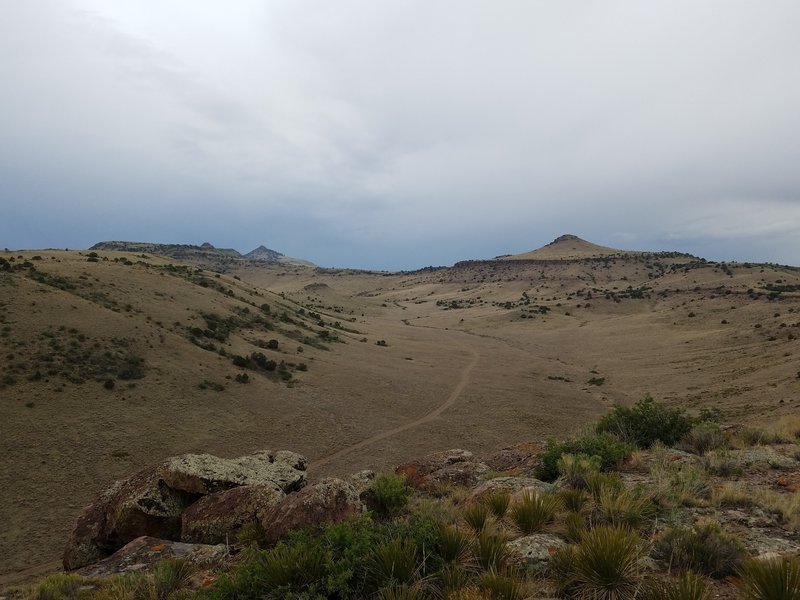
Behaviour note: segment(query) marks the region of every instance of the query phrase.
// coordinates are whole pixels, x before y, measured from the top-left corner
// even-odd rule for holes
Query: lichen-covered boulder
[[[399,466],[395,469],[395,473],[405,475],[408,485],[421,489],[429,489],[442,484],[450,484],[470,487],[478,484],[490,469],[485,463],[476,460],[471,452],[459,448],[431,454],[417,460]]]
[[[264,513],[260,520],[267,544],[273,544],[285,537],[288,532],[295,529],[317,529],[327,523],[336,523],[356,517],[363,513],[364,507],[355,488],[345,481],[335,478],[325,478],[307,486],[298,492],[288,495],[278,504]]]
[[[162,560],[169,559],[182,559],[199,568],[213,568],[221,566],[229,555],[226,545],[215,545],[193,544],[184,543],[150,537],[140,537],[130,542],[112,555],[94,564],[80,569],[78,573],[86,577],[104,577],[136,571],[149,570]]]
[[[206,454],[199,455],[189,454],[171,458],[142,470],[100,495],[80,516],[66,546],[63,559],[64,567],[71,571],[109,555],[134,539],[145,536],[177,541],[181,539],[183,511],[206,495],[246,485],[258,485],[280,494],[301,489],[306,483],[306,461],[301,455],[286,451],[265,451],[229,460]]]
[[[237,487],[204,496],[185,510],[182,517],[181,541],[186,542],[209,544],[229,543],[235,541],[237,533],[245,524],[258,522],[265,512],[280,503],[286,494],[270,485],[253,485]]]
[[[232,459],[226,459],[207,454],[187,454],[171,458],[164,462],[162,477],[168,487],[189,493],[203,495],[245,485],[272,486],[286,493],[298,490],[306,484],[306,461],[304,457],[296,453],[285,451],[263,451],[254,454]]]
[[[516,444],[502,448],[483,456],[481,460],[489,466],[491,470],[508,474],[514,476],[532,476],[541,462],[540,455],[546,444],[539,441],[530,441]]]
[[[515,539],[506,545],[508,552],[508,560],[510,564],[524,568],[535,573],[542,574],[546,569],[552,555],[560,549],[567,546],[566,541],[555,535],[544,533],[538,533]]]
[[[85,565],[96,562],[107,556],[108,550],[100,547],[100,540],[102,540],[106,525],[106,516],[109,504],[122,485],[123,481],[117,481],[102,493],[89,505],[83,509],[67,542],[63,555],[63,565],[66,570],[73,570]]]

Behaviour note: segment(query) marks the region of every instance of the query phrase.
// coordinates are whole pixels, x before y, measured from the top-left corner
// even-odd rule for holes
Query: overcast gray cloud
[[[85,247],[103,238],[192,243],[205,241],[246,251],[261,244],[323,264],[395,269],[529,250],[567,231],[606,245],[636,249],[677,249],[716,258],[800,263],[800,78],[798,74],[800,4],[793,1],[681,0],[600,2],[509,0],[503,2],[306,0],[214,2],[196,1],[27,0],[0,4],[0,247]]]

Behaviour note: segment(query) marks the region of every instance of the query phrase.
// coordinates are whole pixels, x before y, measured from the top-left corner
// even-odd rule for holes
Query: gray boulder
[[[544,573],[553,553],[567,546],[567,542],[558,536],[545,533],[538,533],[518,538],[505,545],[509,553],[508,559],[510,564],[518,566],[539,574]]]

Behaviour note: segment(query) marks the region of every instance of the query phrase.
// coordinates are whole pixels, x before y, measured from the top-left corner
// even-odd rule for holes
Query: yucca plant
[[[447,524],[443,524],[438,527],[436,532],[437,552],[443,563],[452,563],[463,562],[468,556],[473,536],[465,532],[452,525]]]
[[[641,600],[711,600],[712,597],[708,582],[705,578],[690,571],[682,571],[676,578],[664,580],[650,580],[646,581],[640,594]]]
[[[419,583],[411,585],[398,585],[381,588],[376,595],[376,600],[428,600],[432,598]]]
[[[66,573],[59,573],[48,576],[44,579],[33,588],[31,592],[31,596],[32,600],[72,600],[80,596],[87,583],[86,579],[76,574]]]
[[[586,489],[594,500],[598,501],[600,497],[603,493],[616,492],[621,492],[625,486],[619,474],[615,473],[606,473],[596,472],[587,475],[586,484]]]
[[[623,528],[601,526],[585,533],[579,544],[561,550],[555,553],[551,562],[551,569],[560,593],[599,600],[632,600],[638,591],[641,573],[640,561],[641,541],[634,531]]]
[[[489,570],[481,575],[480,580],[481,589],[486,592],[492,600],[520,600],[523,596],[524,585],[512,574],[506,573],[499,573],[493,570]]]
[[[473,555],[480,567],[485,570],[491,570],[500,571],[505,567],[508,556],[508,551],[506,545],[507,539],[500,534],[488,530],[484,530],[477,536],[473,542]]]
[[[375,547],[371,561],[370,570],[373,580],[377,588],[396,585],[408,585],[418,578],[417,545],[410,539],[398,537],[389,540]]]
[[[774,559],[761,561],[749,561],[743,569],[741,589],[745,598],[749,600],[800,600],[800,560],[796,557],[782,557]]]
[[[459,591],[466,587],[470,579],[470,573],[465,569],[463,565],[454,563],[443,566],[435,575],[434,579],[438,588],[439,594],[442,598],[448,599],[457,595]]]
[[[280,544],[270,551],[256,555],[257,566],[256,573],[259,588],[270,590],[281,588],[297,592],[313,589],[324,580],[326,573],[326,555],[319,547],[304,545],[289,546]]]
[[[639,488],[630,488],[619,490],[614,487],[600,489],[594,516],[596,522],[611,525],[638,528],[644,523],[655,513],[655,509],[649,496]]]
[[[562,526],[562,533],[567,540],[573,543],[578,543],[587,530],[587,524],[585,516],[582,513],[570,512],[563,515]]]
[[[567,511],[573,513],[580,513],[585,509],[589,500],[589,495],[585,490],[581,489],[562,488],[557,492],[562,506]]]
[[[159,600],[164,600],[174,592],[186,587],[189,583],[194,573],[195,569],[191,563],[183,559],[170,559],[159,562],[156,566],[153,573],[153,584],[156,598]]]
[[[101,592],[95,596],[95,600],[149,600],[154,596],[153,589],[151,582],[144,572],[133,571],[124,574],[109,578],[107,584]]]
[[[598,456],[588,456],[584,454],[572,454],[568,453],[560,456],[556,463],[556,465],[559,475],[559,481],[566,487],[577,489],[585,489],[588,476],[593,473],[599,472],[601,461]]]
[[[482,532],[486,527],[490,518],[490,512],[486,505],[481,503],[474,503],[469,505],[463,510],[462,515],[465,522],[477,533]]]
[[[512,505],[509,513],[512,522],[519,531],[526,535],[541,531],[546,525],[552,522],[559,505],[558,497],[553,494],[532,492],[526,492],[520,500]]]
[[[509,492],[505,490],[496,490],[484,497],[483,502],[494,516],[498,520],[502,519],[505,515],[509,507],[511,496]]]
[[[742,566],[747,553],[742,543],[734,536],[724,531],[717,522],[710,520],[697,522],[693,528],[679,527],[666,530],[656,542],[654,546],[654,557],[673,567],[695,570],[710,576],[719,578],[736,573]]]

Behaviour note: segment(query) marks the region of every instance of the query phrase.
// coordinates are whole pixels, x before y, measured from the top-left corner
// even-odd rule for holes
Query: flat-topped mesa
[[[282,253],[262,245],[248,253],[243,255],[233,248],[218,248],[209,242],[204,242],[200,245],[184,244],[166,244],[130,241],[103,241],[92,246],[89,250],[98,251],[115,251],[152,254],[189,262],[201,267],[224,271],[236,261],[253,261],[274,264],[280,263],[295,266],[315,266],[310,261],[289,257]]]

